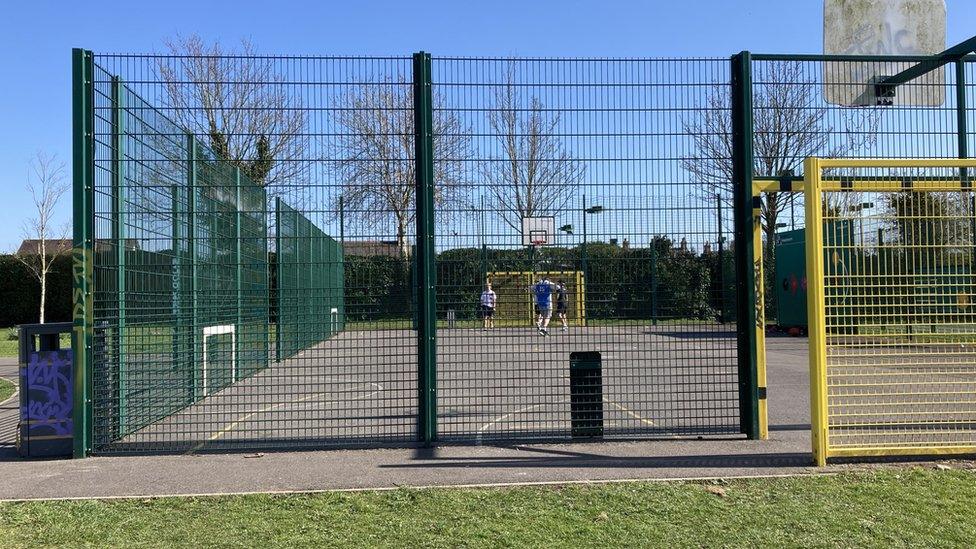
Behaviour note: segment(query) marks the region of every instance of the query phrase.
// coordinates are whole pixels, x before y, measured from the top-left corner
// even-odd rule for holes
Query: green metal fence
[[[95,451],[111,447],[150,449],[166,436],[147,428],[268,366],[268,292],[266,191],[253,183],[129,87],[125,82],[93,63],[89,95],[92,132],[89,151],[92,161],[88,212],[76,218],[92,236],[82,258],[91,257],[92,312],[84,327],[97,343],[90,356],[91,449]]]
[[[344,262],[339,242],[323,232],[311,221],[278,198],[275,206],[277,289],[276,360],[287,359],[341,332],[345,328]]]
[[[79,161],[99,173],[123,173],[124,211],[112,208],[111,178],[91,178],[98,201],[79,201],[78,232],[138,250],[117,261],[112,253],[83,256],[93,245],[80,240],[80,263],[93,266],[95,282],[77,278],[80,312],[94,291],[95,311],[77,318],[80,349],[89,334],[107,336],[106,352],[87,355],[78,370],[94,372],[92,423],[79,422],[79,430],[93,429],[96,441],[79,451],[202,451],[220,448],[307,447],[503,440],[569,440],[584,432],[610,438],[743,434],[756,437],[754,370],[741,348],[745,330],[734,323],[741,286],[731,268],[734,253],[731,190],[705,184],[693,169],[696,135],[725,136],[723,128],[695,128],[703,112],[727,121],[731,107],[712,101],[730,90],[728,60],[459,59],[417,54],[411,58],[199,57],[80,54],[96,72],[89,92],[83,74],[78,76],[78,114],[108,119],[116,104],[95,92],[118,82],[144,102],[134,112],[154,118],[139,132],[106,124],[94,128],[95,143],[134,139],[159,142],[139,154],[79,153]],[[497,294],[526,300],[544,272],[570,276],[572,322],[561,332],[559,292],[554,286],[548,337],[530,307],[522,317],[485,322],[481,294],[489,273],[516,273],[518,284]],[[575,389],[569,377],[570,353],[601,352],[601,429],[573,429]],[[551,217],[558,222],[547,246],[527,246],[522,217]],[[118,396],[136,381],[112,364],[136,362],[147,372],[135,400]],[[135,273],[152,282],[150,287],[133,286]],[[148,194],[146,201],[131,205],[135,191]],[[137,321],[133,299],[144,300]],[[90,179],[79,171],[82,192]],[[728,152],[715,161],[732,163]]]
[[[752,385],[736,351],[736,328],[721,311],[735,311],[735,298],[723,289],[734,285],[734,277],[725,278],[721,265],[731,258],[731,189],[704,183],[692,169],[695,134],[722,140],[722,127],[698,127],[700,114],[713,106],[713,116],[728,121],[730,106],[709,104],[712,97],[729,94],[728,59],[556,59],[435,57],[432,61],[435,172],[441,188],[464,196],[435,203],[439,216],[434,226],[438,245],[437,338],[438,437],[445,441],[572,440],[578,388],[569,379],[570,354],[582,351],[600,352],[600,432],[603,439],[750,433],[739,414],[755,406],[740,399],[739,384]],[[556,297],[541,318],[528,305],[519,318],[501,314],[486,331],[476,314],[486,272],[497,293],[499,313],[513,310],[511,300],[534,302],[533,291],[548,272],[567,288],[566,323],[562,322]],[[526,217],[553,217],[553,233],[545,246],[527,246],[521,220]],[[726,166],[732,161],[727,149],[718,148],[712,161]],[[580,321],[569,315],[580,310]]]
[[[78,452],[163,451],[572,439],[581,432],[604,439],[722,435],[763,436],[762,280],[752,233],[757,226],[770,236],[790,211],[800,211],[790,190],[804,156],[952,156],[968,154],[968,61],[949,72],[938,105],[834,106],[827,87],[851,79],[869,58],[737,55],[729,59],[572,59],[412,57],[313,57],[98,55],[75,52],[75,328]],[[570,277],[572,320],[563,332],[556,287],[550,306],[512,318],[485,319],[482,294],[493,273],[509,273],[495,299],[531,299],[545,272]],[[599,381],[600,428],[573,428],[580,395],[569,374],[570,354],[582,353],[601,370],[584,378]],[[553,219],[546,245],[532,245],[522,227],[526,217]],[[752,183],[772,178],[782,184],[757,201]]]

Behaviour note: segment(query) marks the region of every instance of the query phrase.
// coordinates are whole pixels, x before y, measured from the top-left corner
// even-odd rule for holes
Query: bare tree
[[[500,206],[502,219],[515,230],[521,231],[521,218],[555,215],[566,209],[577,194],[578,186],[585,174],[585,165],[574,158],[565,147],[558,134],[561,117],[558,112],[547,110],[537,97],[524,97],[517,86],[514,65],[509,65],[505,84],[496,91],[494,108],[488,113],[488,122],[498,143],[498,154],[491,154],[481,165],[481,172],[487,189]]]
[[[65,164],[55,156],[38,151],[29,163],[26,189],[30,195],[37,215],[27,219],[23,225],[23,238],[31,247],[30,251],[21,250],[15,255],[40,282],[39,323],[45,323],[45,314],[47,283],[47,276],[51,272],[54,261],[60,256],[70,251],[70,246],[66,244],[70,227],[70,223],[56,224],[55,211],[59,201],[71,186],[65,179]]]
[[[157,58],[156,69],[165,89],[164,105],[182,127],[195,134],[209,136],[210,147],[219,159],[229,161],[238,166],[252,181],[268,187],[270,194],[282,194],[284,187],[305,175],[308,162],[301,162],[308,147],[308,140],[305,132],[307,115],[298,94],[292,92],[277,70],[273,59],[258,56],[249,40],[242,40],[240,50],[226,52],[219,43],[207,44],[197,34],[165,42],[171,56]]]
[[[407,229],[415,220],[414,124],[411,84],[400,77],[380,84],[363,84],[339,98],[339,108],[335,109],[336,124],[343,130],[337,139],[334,152],[334,164],[342,182],[341,196],[348,214],[361,220],[366,226],[375,227],[392,221],[400,254],[407,255]],[[434,94],[433,137],[435,200],[439,215],[443,216],[463,205],[468,189],[464,176],[463,160],[469,157],[470,134],[455,113],[439,107],[443,102],[439,95]]]
[[[819,84],[805,74],[800,62],[772,62],[761,66],[756,73],[753,98],[754,172],[757,177],[776,177],[789,170],[799,174],[804,160],[807,156],[838,157],[850,154],[873,143],[878,120],[877,111],[870,108],[840,111],[842,129],[832,125],[828,110],[818,93]],[[684,123],[684,132],[692,137],[693,151],[682,159],[682,165],[701,185],[697,191],[712,199],[717,193],[730,208],[733,195],[731,105],[730,88],[723,84],[712,89],[707,98],[705,107]],[[770,259],[778,217],[799,198],[795,193],[766,193],[762,205],[762,223]],[[842,205],[837,205],[839,209],[848,210]]]

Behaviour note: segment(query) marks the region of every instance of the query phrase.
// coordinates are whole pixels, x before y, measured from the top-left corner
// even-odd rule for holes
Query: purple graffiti
[[[73,394],[71,384],[72,350],[59,350],[30,353],[26,373],[28,407],[22,410],[21,420],[25,422],[30,436],[70,436],[73,430],[72,419]]]

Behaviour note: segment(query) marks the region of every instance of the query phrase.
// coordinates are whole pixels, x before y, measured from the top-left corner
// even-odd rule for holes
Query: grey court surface
[[[669,438],[684,436],[740,437],[734,325],[704,325],[572,327],[562,332],[555,326],[546,338],[530,327],[492,329],[441,329],[438,333],[438,438],[445,442],[481,443],[571,440],[571,353],[599,350],[602,363],[601,395],[604,439]],[[215,450],[266,449],[411,443],[415,440],[417,411],[416,334],[408,330],[347,331],[212,394],[103,448],[99,452],[203,452]]]
[[[770,439],[762,442],[709,437],[674,440],[664,439],[635,442],[443,446],[432,449],[387,449],[246,453],[197,453],[189,455],[102,457],[79,460],[27,461],[15,459],[9,451],[0,457],[0,499],[67,497],[118,496],[289,491],[540,482],[557,482],[788,474],[810,472],[809,421],[806,339],[768,338]]]

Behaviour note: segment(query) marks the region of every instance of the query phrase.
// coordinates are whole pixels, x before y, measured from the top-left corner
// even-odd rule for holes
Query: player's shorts
[[[494,308],[486,305],[481,305],[481,313],[483,319],[488,319],[493,318],[495,310]]]
[[[551,305],[547,305],[537,304],[536,309],[538,315],[546,319],[551,318],[552,310]]]
[[[567,306],[565,302],[557,302],[557,314],[566,314],[567,310]]]

